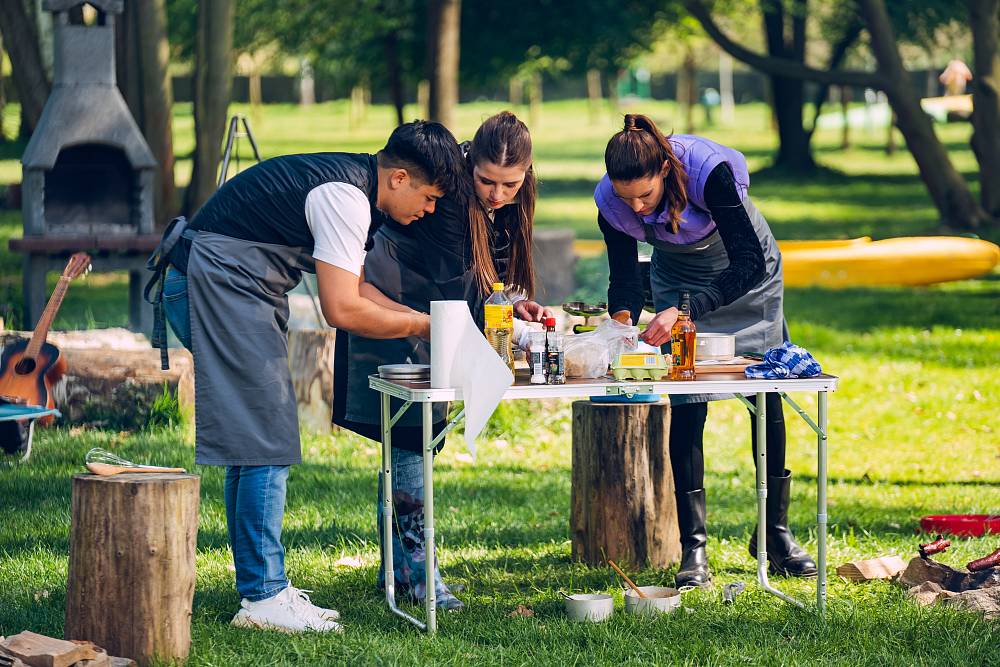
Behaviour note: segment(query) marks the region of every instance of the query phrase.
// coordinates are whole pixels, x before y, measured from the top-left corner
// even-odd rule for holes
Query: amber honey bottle
[[[695,365],[696,327],[690,316],[690,296],[688,292],[682,292],[678,317],[671,329],[671,348],[672,364],[670,374],[671,380],[695,380]]]

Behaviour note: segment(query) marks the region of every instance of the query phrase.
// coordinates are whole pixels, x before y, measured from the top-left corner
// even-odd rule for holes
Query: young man
[[[318,607],[286,579],[281,535],[288,467],[301,461],[296,405],[287,359],[288,291],[298,284],[303,271],[316,271],[322,312],[330,325],[372,338],[429,337],[429,317],[388,300],[364,282],[363,267],[366,243],[375,230],[375,208],[400,223],[409,225],[434,209],[436,200],[454,187],[463,170],[462,155],[451,132],[438,123],[418,121],[397,127],[379,154],[324,153],[282,156],[260,163],[231,179],[198,211],[184,235],[181,254],[189,248],[187,262],[174,251],[162,292],[166,315],[179,338],[193,351],[196,385],[196,463],[226,466],[225,503],[241,607],[232,624],[294,631],[339,631],[338,612]]]

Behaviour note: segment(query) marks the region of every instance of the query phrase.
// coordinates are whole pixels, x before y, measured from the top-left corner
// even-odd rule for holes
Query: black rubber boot
[[[797,544],[788,525],[788,510],[790,498],[791,473],[786,468],[784,477],[769,477],[766,513],[767,554],[771,573],[783,576],[806,577],[817,577],[818,569],[816,563],[802,547]],[[748,546],[751,556],[756,559],[757,555],[757,531],[756,526]]]
[[[676,493],[680,539],[682,550],[681,564],[675,578],[676,587],[692,586],[701,587],[711,585],[711,576],[707,565],[706,544],[707,536],[705,524],[706,520],[706,512],[705,489],[700,489],[693,491]]]

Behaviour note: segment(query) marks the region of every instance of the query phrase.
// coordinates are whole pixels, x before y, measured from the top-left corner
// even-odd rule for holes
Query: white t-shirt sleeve
[[[318,186],[310,191],[305,201],[305,217],[314,239],[313,258],[322,261],[360,276],[365,257],[365,246],[371,222],[370,202],[364,192],[354,185],[338,182],[331,182]]]

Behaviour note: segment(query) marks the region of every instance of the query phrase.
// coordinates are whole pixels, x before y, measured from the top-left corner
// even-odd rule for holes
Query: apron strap
[[[143,299],[154,307],[154,323],[151,341],[152,347],[160,349],[161,369],[165,371],[169,369],[166,323],[163,302],[164,281],[167,270],[171,265],[171,258],[182,237],[190,238],[194,237],[194,230],[187,230],[187,219],[183,216],[179,216],[171,221],[165,229],[160,242],[148,259],[145,267],[153,274],[144,288]]]

